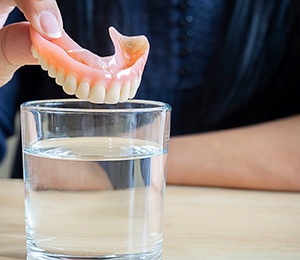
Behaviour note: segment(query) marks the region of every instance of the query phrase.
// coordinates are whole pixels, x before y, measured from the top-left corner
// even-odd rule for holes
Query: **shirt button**
[[[187,23],[192,23],[193,21],[193,16],[191,15],[187,15],[185,19]]]
[[[187,30],[186,34],[188,38],[189,37],[190,38],[194,36],[194,31],[192,30]]]

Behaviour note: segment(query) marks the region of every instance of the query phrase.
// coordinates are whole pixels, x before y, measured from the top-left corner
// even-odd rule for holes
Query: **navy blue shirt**
[[[159,0],[143,1],[138,0],[92,1],[75,0],[71,9],[67,0],[57,1],[63,15],[65,31],[82,46],[100,55],[109,55],[113,53],[112,45],[108,35],[107,28],[112,25],[125,35],[145,34],[151,43],[149,57],[136,98],[159,100],[169,103],[172,107],[171,135],[179,135],[225,129],[263,122],[300,113],[300,35],[298,23],[298,1],[279,1],[242,0],[238,1],[218,0],[175,0],[163,1]],[[14,80],[0,90],[0,158],[4,152],[4,138],[13,133],[14,116],[21,102],[28,100],[67,97],[63,90],[38,67],[28,66],[19,70]]]

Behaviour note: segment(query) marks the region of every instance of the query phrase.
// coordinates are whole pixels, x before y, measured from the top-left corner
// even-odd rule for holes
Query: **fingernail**
[[[44,11],[40,16],[40,24],[42,29],[47,36],[53,38],[60,38],[62,35],[62,29],[56,17],[53,13],[48,11]]]

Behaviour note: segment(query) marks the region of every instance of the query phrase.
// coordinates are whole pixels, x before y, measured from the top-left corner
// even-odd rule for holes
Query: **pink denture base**
[[[134,80],[142,75],[147,59],[149,51],[149,44],[145,36],[141,36],[129,37],[121,35],[112,26],[109,30],[116,52],[113,56],[105,57],[100,57],[84,49],[75,42],[64,32],[62,37],[58,39],[47,39],[42,36],[31,27],[30,28],[30,34],[33,46],[36,50],[39,56],[45,60],[49,66],[51,63],[57,70],[65,73],[65,75],[71,73],[78,81],[85,80],[92,86],[97,82],[103,82],[106,87],[107,87],[114,81],[122,82]],[[131,56],[130,49],[133,43],[135,46],[134,52]],[[130,65],[128,62],[128,56],[130,59]],[[141,48],[137,50],[140,45]]]

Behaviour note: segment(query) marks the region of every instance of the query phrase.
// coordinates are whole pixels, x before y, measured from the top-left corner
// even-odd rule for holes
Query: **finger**
[[[16,6],[16,4],[14,0],[1,0],[0,3],[0,11],[1,15],[2,13],[8,11],[6,10],[12,7]]]
[[[24,14],[26,18],[35,29],[41,34],[48,37],[53,38],[60,38],[62,35],[62,29],[63,25],[61,15],[59,9],[55,0],[15,0],[15,2],[20,9]]]
[[[29,24],[26,22],[6,26],[0,30],[0,86],[2,86],[8,82],[12,77],[15,71],[22,66],[26,64],[37,64],[37,60],[32,57],[31,50],[31,42],[29,32]]]
[[[13,7],[8,10],[10,11],[5,12],[0,14],[0,29],[3,27],[7,19],[9,14],[14,8]]]
[[[1,1],[0,2],[0,27],[1,29],[4,25],[7,19],[10,12],[14,9],[15,5],[14,1],[10,0],[3,0]]]

